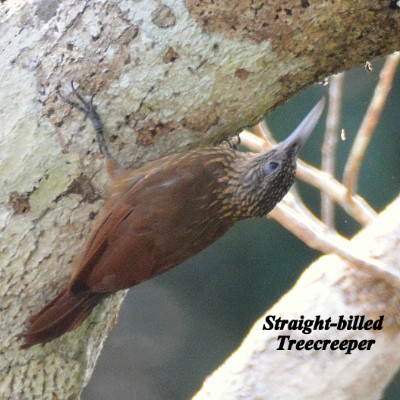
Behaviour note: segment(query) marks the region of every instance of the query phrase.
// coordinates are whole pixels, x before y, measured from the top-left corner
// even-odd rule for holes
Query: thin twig
[[[249,150],[256,153],[260,153],[265,151],[273,146],[270,142],[265,140],[262,135],[258,135],[258,131],[257,127],[260,125],[258,123],[254,129],[257,133],[257,134],[253,133],[248,130],[244,130],[241,132],[239,134],[241,144]]]
[[[329,89],[329,101],[328,112],[326,120],[326,127],[322,149],[321,170],[326,172],[335,177],[336,152],[336,148],[339,131],[339,125],[341,110],[342,96],[342,92],[344,77],[344,72],[331,76],[329,80],[330,84]],[[334,229],[334,204],[330,197],[323,191],[321,193],[321,218],[328,228],[332,230]]]
[[[349,199],[347,189],[342,184],[329,174],[325,173],[310,165],[298,159],[298,175],[300,179],[324,192],[334,201],[343,208],[344,211],[364,227],[375,219],[377,215],[376,211],[360,196],[356,194],[352,195]]]
[[[256,135],[262,138],[272,145],[275,145],[276,143],[271,131],[268,126],[265,120],[263,119],[254,127],[254,131]]]
[[[300,160],[298,160],[297,176],[302,180],[324,192],[334,201],[339,205],[353,218],[363,226],[371,222],[377,215],[375,211],[369,206],[367,202],[358,195],[354,195],[351,197],[351,201],[348,201],[347,194],[347,190],[344,186],[328,173],[323,172]],[[240,135],[241,139],[241,143],[252,151],[257,152],[262,152],[270,147],[261,139],[248,131],[243,131]]]
[[[400,59],[400,52],[396,52],[388,56],[380,74],[380,78],[369,106],[355,139],[349,156],[345,166],[343,181],[348,190],[349,196],[357,191],[358,178],[361,162],[376,126],[378,122],[384,105],[391,87],[396,68]]]
[[[373,276],[388,283],[393,286],[400,286],[400,271],[376,260],[369,257],[359,254],[355,248],[347,239],[336,233],[332,233],[326,230],[323,224],[316,223],[317,219],[305,218],[303,214],[287,205],[285,201],[281,201],[268,215],[273,218],[309,246],[309,247],[327,254],[332,253],[348,261],[353,265],[360,267],[367,271]]]

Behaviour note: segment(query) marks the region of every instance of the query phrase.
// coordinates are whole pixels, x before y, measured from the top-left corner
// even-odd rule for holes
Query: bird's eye
[[[269,161],[264,168],[264,171],[267,176],[270,175],[275,172],[278,168],[280,164],[276,161]]]

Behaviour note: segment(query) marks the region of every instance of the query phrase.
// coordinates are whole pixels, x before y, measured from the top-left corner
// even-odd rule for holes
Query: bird
[[[262,153],[256,153],[239,151],[233,146],[221,145],[205,147],[165,156],[137,168],[122,169],[112,157],[105,142],[104,127],[93,103],[93,95],[90,101],[84,99],[71,82],[73,93],[78,101],[72,101],[58,93],[62,100],[81,111],[90,119],[94,127],[101,152],[104,156],[110,176],[110,183],[107,197],[98,219],[81,253],[74,259],[71,277],[66,285],[56,297],[28,321],[28,329],[21,334],[23,341],[22,348],[48,342],[78,327],[89,315],[94,307],[107,297],[121,290],[133,287],[175,267],[207,247],[223,235],[239,220],[262,217],[268,214],[289,190],[295,180],[297,155],[319,120],[324,107],[324,97],[320,100],[286,140]]]

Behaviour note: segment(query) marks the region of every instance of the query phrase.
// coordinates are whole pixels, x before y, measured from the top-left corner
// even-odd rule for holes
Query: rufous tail
[[[27,348],[39,343],[45,343],[54,339],[78,327],[91,312],[93,308],[107,296],[107,294],[88,293],[83,295],[78,296],[65,289],[53,300],[44,307],[40,312],[29,319],[29,326],[28,330],[20,335],[24,338],[24,342],[20,348]]]

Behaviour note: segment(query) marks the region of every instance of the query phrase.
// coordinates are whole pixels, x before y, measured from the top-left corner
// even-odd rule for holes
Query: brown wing
[[[89,240],[81,258],[77,261],[76,270],[71,281],[71,290],[77,290],[81,287],[88,287],[91,292],[104,293],[112,292],[133,286],[177,265],[209,245],[225,232],[233,223],[220,218],[217,207],[210,207],[217,182],[217,172],[221,167],[221,160],[207,162],[202,155],[192,152],[178,160],[174,158],[156,163],[133,176],[132,182],[114,191],[111,198],[112,202],[105,205],[105,209]],[[123,177],[129,183],[129,175]],[[198,156],[199,160],[192,160]]]

